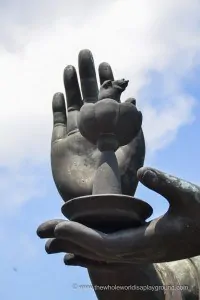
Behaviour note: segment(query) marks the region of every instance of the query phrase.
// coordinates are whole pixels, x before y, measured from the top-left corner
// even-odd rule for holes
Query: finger
[[[177,207],[180,210],[185,204],[187,209],[191,207],[187,204],[193,200],[194,203],[196,199],[198,202],[200,199],[200,188],[193,184],[184,180],[152,168],[142,167],[144,168],[139,169],[137,175],[138,173],[138,178],[141,182],[143,184],[147,187],[165,197],[168,201],[173,207]]]
[[[98,268],[102,267],[106,265],[107,264],[99,261],[95,261],[87,258],[72,254],[66,254],[64,257],[64,264],[68,266],[80,266],[82,267],[91,269],[92,268]]]
[[[67,124],[66,109],[64,95],[61,93],[56,93],[53,98],[52,108],[53,112],[53,125],[52,142],[62,139],[66,136],[66,128]]]
[[[125,263],[121,264],[121,263],[114,262],[110,262],[98,261],[92,260],[87,258],[72,254],[66,254],[64,257],[64,261],[65,265],[70,266],[79,266],[90,269],[97,269],[102,271],[103,270],[113,270],[113,268],[122,268],[127,267],[127,264]]]
[[[91,260],[77,255],[71,254],[66,254],[64,257],[64,264],[68,266],[78,266],[86,268],[94,267],[95,262]],[[100,263],[98,262],[97,261],[96,266],[99,266]]]
[[[71,222],[64,222],[57,225],[55,229],[55,234],[58,239],[62,239],[73,242],[87,250],[92,252],[96,255],[104,258],[104,261],[119,261],[124,255],[133,254],[139,258],[141,249],[148,248],[148,244],[154,232],[154,229],[150,229],[146,235],[145,231],[149,224],[145,224],[145,225],[138,228],[124,230],[111,234],[105,234],[101,232],[94,230],[83,225],[75,222],[69,221]],[[128,258],[127,263],[131,260]]]
[[[56,220],[50,220],[41,224],[38,228],[37,231],[37,235],[41,238],[53,238],[54,236],[54,230],[57,225],[62,222],[66,222],[66,220],[58,219],[54,219]]]
[[[99,65],[99,72],[100,84],[102,85],[105,81],[109,80],[114,81],[114,78],[113,73],[111,67],[108,63],[104,62]]]
[[[64,73],[64,77],[63,75],[64,81],[65,91],[66,95],[68,112],[67,131],[68,136],[71,133],[78,130],[77,119],[78,113],[83,103],[82,99],[81,98],[81,94],[78,81],[76,70],[74,67],[69,65],[65,68]]]
[[[81,50],[79,54],[78,60],[79,64],[79,71],[81,84],[83,100],[86,103],[93,103],[97,101],[98,93],[98,88],[94,63],[93,57],[91,52],[88,50]]]
[[[69,65],[69,66],[66,67],[64,71],[64,77],[63,75],[64,81],[65,91],[66,95],[67,105],[68,111],[76,110],[80,110],[81,107],[83,103],[81,97],[80,89],[79,87],[77,75],[76,70],[74,67]]]
[[[64,252],[65,253],[73,253],[76,255],[82,256],[88,259],[93,260],[103,260],[101,257],[97,256],[93,253],[80,246],[75,243],[71,241],[67,241],[62,239],[55,238],[51,238],[53,239],[50,239],[46,242],[45,249],[48,254],[52,254]]]
[[[103,233],[99,232],[81,224],[80,224],[76,222],[71,221],[67,222],[63,222],[63,223],[56,226],[54,231],[56,238],[60,239],[64,239],[68,241],[74,242],[80,246],[96,254],[97,255],[105,254],[103,254],[104,244],[105,244],[104,240],[105,236]]]

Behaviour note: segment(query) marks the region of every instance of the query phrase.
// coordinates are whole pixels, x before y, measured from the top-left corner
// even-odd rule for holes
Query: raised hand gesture
[[[80,108],[86,103],[98,101],[98,88],[93,58],[90,50],[82,50],[79,54],[78,62],[81,87],[82,92],[81,94],[76,71],[73,66],[67,66],[64,71],[64,84],[66,93],[67,107],[68,112],[66,115],[66,107],[63,93],[56,93],[53,98],[53,113],[54,125],[52,137],[51,156],[52,171],[54,180],[57,188],[64,201],[68,200],[75,197],[91,194],[93,181],[100,155],[99,150],[92,144],[85,139],[79,132],[77,124],[77,120]],[[138,182],[137,177],[137,170],[144,164],[145,146],[142,130],[140,130],[139,134],[127,145],[119,148],[116,152],[117,159],[121,176],[122,190],[122,194],[134,195]],[[101,85],[108,80],[114,80],[113,74],[110,66],[106,62],[99,65],[99,76]]]

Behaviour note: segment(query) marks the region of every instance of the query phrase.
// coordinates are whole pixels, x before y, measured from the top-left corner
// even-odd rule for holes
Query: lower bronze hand
[[[169,201],[169,209],[164,215],[147,223],[143,226],[120,231],[111,234],[107,234],[97,231],[75,222],[59,220],[49,221],[41,225],[38,229],[38,235],[42,238],[51,238],[46,245],[46,251],[49,253],[56,253],[60,252],[73,253],[74,256],[66,254],[64,263],[72,265],[80,265],[85,267],[98,266],[119,266],[124,264],[162,262],[177,260],[198,255],[200,254],[200,242],[199,238],[200,230],[200,187],[186,181],[151,168],[141,168],[138,172],[138,178],[145,186],[161,195]]]

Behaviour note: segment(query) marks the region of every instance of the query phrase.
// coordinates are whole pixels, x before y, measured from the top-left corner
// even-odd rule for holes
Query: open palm
[[[67,66],[64,71],[64,84],[66,93],[67,107],[68,112],[66,115],[66,109],[64,95],[60,93],[55,94],[53,98],[53,111],[54,125],[52,137],[51,156],[52,171],[54,180],[58,190],[64,201],[80,196],[91,194],[94,175],[99,161],[100,153],[98,149],[84,138],[79,132],[77,124],[77,119],[81,106],[89,102],[96,102],[98,99],[98,87],[92,53],[88,50],[82,50],[79,54],[78,63],[82,94],[81,94],[76,71],[73,66]],[[137,178],[137,170],[144,164],[145,146],[142,129],[137,136],[127,145],[119,148],[116,152],[116,156],[118,161],[122,185],[122,194],[133,195],[136,189],[138,181]],[[111,67],[106,62],[99,65],[99,72],[100,84],[107,80],[114,80]]]
[[[41,224],[38,230],[38,235],[42,238],[50,238],[46,244],[46,251],[49,253],[55,253],[62,252],[75,254],[75,256],[65,255],[65,263],[67,264],[84,266],[88,268],[95,267],[99,268],[119,266],[126,264],[141,263],[150,263],[172,261],[200,255],[200,241],[199,237],[200,227],[200,187],[194,184],[152,168],[142,167],[138,172],[138,179],[147,187],[163,196],[169,203],[169,209],[165,214],[139,227],[122,230],[109,234],[104,233],[93,229],[76,222],[63,220],[51,220]]]

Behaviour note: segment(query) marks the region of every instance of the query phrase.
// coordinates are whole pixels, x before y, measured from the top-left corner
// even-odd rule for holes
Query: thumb
[[[137,175],[138,179],[142,184],[166,198],[170,204],[170,205],[177,206],[179,209],[184,206],[188,206],[189,202],[192,204],[190,201],[200,199],[200,188],[197,186],[189,182],[179,178],[149,167],[143,167],[138,170]]]

